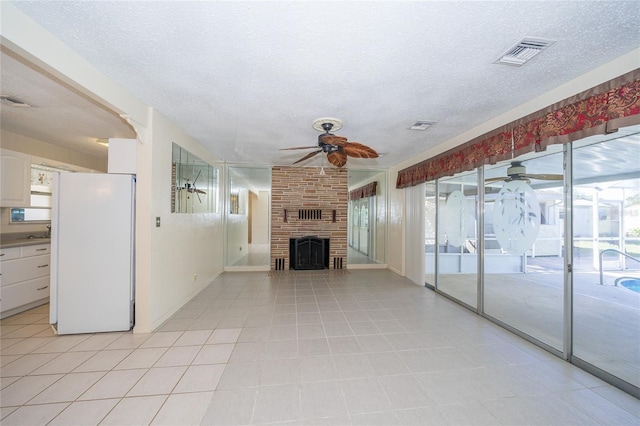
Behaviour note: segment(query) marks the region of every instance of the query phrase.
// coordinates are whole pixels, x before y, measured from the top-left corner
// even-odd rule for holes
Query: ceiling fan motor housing
[[[521,175],[526,173],[526,167],[521,164],[523,163],[519,162],[513,162],[511,166],[507,169],[507,175],[510,176],[516,175]]]

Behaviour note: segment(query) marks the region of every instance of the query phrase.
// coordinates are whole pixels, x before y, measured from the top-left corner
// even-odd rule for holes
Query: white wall
[[[223,269],[223,226],[221,213],[197,213],[191,214],[171,213],[171,184],[172,141],[209,163],[213,163],[218,160],[159,113],[152,111],[151,142],[151,170],[150,177],[146,169],[144,175],[138,177],[138,189],[150,187],[150,209],[140,212],[138,226],[148,233],[150,242],[149,253],[150,280],[147,292],[139,295],[149,300],[148,315],[149,329],[155,329],[213,280]],[[161,227],[155,227],[156,216],[161,218]],[[142,240],[147,240],[146,236],[142,236]]]
[[[136,324],[134,332],[150,332],[159,326],[212,279],[223,270],[223,226],[220,214],[199,214],[183,215],[170,213],[171,165],[171,142],[175,141],[204,160],[212,163],[218,160],[172,124],[99,71],[8,2],[0,2],[0,40],[3,45],[88,96],[123,116],[136,130],[139,140],[137,147],[136,252]],[[155,217],[161,217],[161,227],[155,228]],[[225,178],[221,169],[221,182]]]

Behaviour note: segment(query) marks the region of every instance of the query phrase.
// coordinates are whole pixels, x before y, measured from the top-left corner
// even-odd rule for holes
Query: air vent
[[[416,121],[410,128],[410,130],[426,130],[436,123],[434,122],[436,121]]]
[[[539,53],[555,43],[555,40],[527,37],[522,40],[513,46],[497,59],[494,63],[515,66],[520,66],[527,62]]]
[[[0,95],[0,103],[14,107],[22,108],[26,108],[30,107],[30,105],[20,99],[17,98],[12,96]]]

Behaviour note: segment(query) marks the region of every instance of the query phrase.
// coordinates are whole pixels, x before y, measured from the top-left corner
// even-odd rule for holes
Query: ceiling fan
[[[206,191],[199,189],[196,187],[196,183],[201,174],[201,170],[200,170],[195,178],[192,183],[191,183],[189,178],[182,178],[186,181],[185,182],[183,186],[178,188],[180,190],[185,190],[189,193],[195,193],[200,203],[202,203],[201,199],[200,194],[206,194]]]
[[[530,174],[526,173],[526,168],[521,161],[513,161],[507,171],[507,177],[499,177],[489,178],[485,180],[485,184],[500,181],[510,182],[513,181],[525,181],[529,184],[530,179],[549,180],[563,180],[563,174]]]
[[[333,165],[340,168],[346,165],[348,156],[356,158],[377,158],[379,155],[375,150],[367,146],[357,142],[348,142],[347,138],[330,133],[331,130],[339,130],[342,126],[342,122],[334,118],[321,118],[313,121],[313,128],[324,133],[318,136],[318,142],[317,146],[296,147],[281,149],[282,150],[316,149],[292,164],[296,164],[306,160],[322,152],[327,153],[327,160]]]

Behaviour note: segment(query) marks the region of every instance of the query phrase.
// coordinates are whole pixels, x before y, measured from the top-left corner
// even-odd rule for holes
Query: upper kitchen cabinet
[[[1,161],[1,180],[0,207],[27,207],[30,205],[31,183],[31,156],[26,154],[3,149],[0,151]]]

